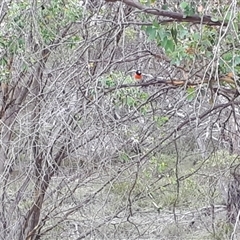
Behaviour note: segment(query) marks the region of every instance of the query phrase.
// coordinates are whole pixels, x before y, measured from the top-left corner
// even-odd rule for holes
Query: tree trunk
[[[227,210],[227,217],[229,222],[233,224],[235,224],[237,220],[238,221],[237,217],[240,210],[240,166],[237,166],[231,174],[233,178],[233,180],[229,183],[228,188]]]

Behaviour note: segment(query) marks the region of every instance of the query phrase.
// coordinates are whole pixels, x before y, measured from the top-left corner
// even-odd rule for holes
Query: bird
[[[142,74],[140,70],[137,70],[134,75],[134,79],[139,82],[142,81]]]

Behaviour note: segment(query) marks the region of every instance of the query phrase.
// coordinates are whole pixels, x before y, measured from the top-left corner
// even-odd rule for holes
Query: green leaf
[[[8,62],[7,63],[7,59],[4,55],[0,60],[0,66],[6,66]]]
[[[145,92],[141,92],[140,95],[140,99],[145,101],[149,98],[149,94]]]
[[[162,45],[163,45],[163,46],[165,50],[165,51],[170,52],[168,51],[173,52],[175,49],[175,44],[173,40],[165,38]]]
[[[211,17],[211,21],[214,22],[218,22],[219,21],[217,17]]]
[[[201,37],[201,36],[199,32],[197,32],[193,34],[193,40],[195,41],[199,41]]]
[[[184,10],[188,7],[188,3],[186,2],[181,2],[180,5],[179,5],[182,10]]]
[[[187,99],[190,101],[192,101],[196,96],[195,88],[193,87],[188,87],[187,90]]]
[[[140,111],[144,116],[147,112],[148,108],[145,106],[140,108]]]
[[[232,12],[229,12],[229,10],[225,16],[224,15],[224,20],[227,21],[231,20],[232,18]]]
[[[228,52],[226,53],[221,57],[227,62],[231,61],[233,57],[232,52]]]
[[[158,117],[160,116],[156,116],[155,115],[154,120],[157,124],[158,127],[161,127],[170,120],[169,119],[167,116]]]
[[[157,20],[156,19],[153,21],[153,25],[155,28],[159,28],[159,24]]]
[[[171,28],[171,31],[172,37],[176,45],[177,45],[177,33],[178,33],[176,29],[177,28],[172,27],[174,28]]]
[[[154,40],[156,36],[156,28],[153,26],[149,26],[146,28],[146,32],[148,35],[150,40]]]
[[[110,87],[115,86],[115,83],[112,77],[110,76],[104,79],[102,79],[102,85],[105,87]]]
[[[120,155],[120,159],[124,162],[128,162],[130,160],[129,155],[124,152],[123,151]]]
[[[126,102],[127,106],[132,107],[136,104],[136,100],[132,97],[128,96],[126,100]]]
[[[180,7],[182,10],[184,14],[184,17],[190,16],[194,15],[195,11],[195,10],[192,4],[190,4],[186,2],[182,2],[180,5]]]
[[[240,63],[240,56],[236,56],[234,59],[234,66],[239,65]]]
[[[239,30],[239,26],[238,22],[234,21],[233,25],[234,27],[234,29],[237,33]]]
[[[168,165],[164,162],[160,162],[158,165],[157,169],[159,173],[161,173],[167,169]]]
[[[164,40],[168,35],[168,32],[164,29],[163,28],[159,28],[157,31],[156,36],[157,40],[160,42]],[[161,43],[158,44],[161,45]]]
[[[162,7],[163,10],[167,10],[169,8],[167,4],[163,4]]]
[[[184,39],[189,33],[189,31],[187,29],[183,28],[181,29],[179,29],[178,34],[178,36],[182,39]]]

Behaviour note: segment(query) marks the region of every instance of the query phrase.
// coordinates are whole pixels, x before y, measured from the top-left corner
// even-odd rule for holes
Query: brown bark
[[[230,223],[235,224],[239,219],[236,218],[239,216],[240,206],[240,166],[237,166],[232,173],[233,180],[229,183],[228,188],[227,210],[227,218]]]
[[[165,17],[176,20],[178,22],[191,22],[193,23],[210,25],[221,26],[221,25],[226,26],[227,24],[226,22],[218,21],[213,21],[211,16],[206,15],[200,16],[196,14],[195,14],[192,16],[185,16],[184,14],[180,13],[163,10],[155,8],[150,8],[145,6],[134,0],[121,0],[121,3],[122,2],[129,6],[136,8],[142,11],[142,12],[154,15]],[[104,0],[107,2],[116,2],[120,1],[120,0]]]

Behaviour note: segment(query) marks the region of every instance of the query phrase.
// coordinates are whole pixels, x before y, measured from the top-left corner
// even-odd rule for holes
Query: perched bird
[[[135,73],[134,78],[135,80],[140,82],[141,80],[142,82],[142,74],[140,70],[137,70]]]

